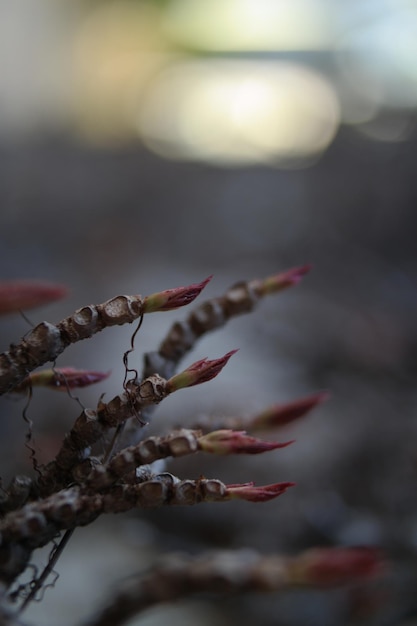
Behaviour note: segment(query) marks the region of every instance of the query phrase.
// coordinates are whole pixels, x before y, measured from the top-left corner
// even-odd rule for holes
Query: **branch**
[[[100,402],[97,411],[85,408],[75,422],[73,427],[65,439],[54,461],[48,464],[38,483],[39,492],[44,496],[64,487],[73,482],[73,469],[88,457],[91,446],[97,442],[110,429],[118,426],[134,415],[139,417],[147,406],[161,402],[166,396],[182,388],[207,382],[217,376],[226,364],[234,352],[230,352],[219,359],[198,361],[179,374],[167,380],[156,374],[139,383],[131,381],[123,394],[119,394],[108,403]]]
[[[157,351],[145,354],[144,359],[143,378],[155,373],[167,378],[173,376],[179,363],[186,353],[192,349],[201,336],[226,324],[232,317],[253,311],[264,296],[278,292],[286,288],[296,285],[309,270],[310,266],[304,265],[271,276],[262,280],[257,279],[247,282],[241,282],[227,290],[223,296],[211,299],[198,306],[184,321],[175,323],[170,330]],[[118,446],[120,448],[137,443],[139,438],[136,423],[129,423],[122,439]],[[145,421],[150,422],[153,410],[151,406],[142,414]],[[234,426],[219,425],[214,428],[234,428]]]
[[[122,484],[112,487],[104,493],[93,493],[75,487],[57,492],[44,499],[27,504],[18,511],[10,513],[3,518],[0,525],[0,580],[9,584],[24,570],[33,550],[48,544],[61,530],[69,530],[92,523],[102,513],[120,513],[136,508],[154,508],[169,505],[193,505],[205,502],[221,502],[237,499],[241,499],[253,502],[264,502],[282,494],[294,483],[285,483],[256,487],[251,483],[240,485],[226,485],[219,480],[202,478],[195,480],[182,480],[166,472],[138,484]]]
[[[97,410],[84,409],[75,422],[71,430],[66,436],[60,449],[54,460],[48,464],[38,482],[39,493],[44,496],[64,487],[72,482],[72,470],[89,456],[91,446],[98,442],[109,430],[134,415],[140,415],[143,408],[150,404],[158,404],[167,394],[166,386],[168,381],[155,374],[141,383],[130,383],[128,391],[114,397],[109,403],[100,402]]]
[[[24,379],[32,370],[48,361],[53,361],[71,344],[88,338],[108,327],[130,323],[147,313],[174,309],[187,304],[195,299],[211,278],[199,283],[162,292],[145,297],[138,295],[124,296],[117,296],[101,304],[85,306],[55,325],[43,321],[27,334],[26,338],[16,345],[11,345],[9,351],[0,355],[0,394],[10,391]]]
[[[199,451],[220,455],[231,454],[257,454],[288,446],[291,442],[266,442],[249,436],[245,433],[226,430],[217,431],[204,435],[199,431],[187,429],[182,429],[167,436],[154,436],[143,440],[135,446],[131,446],[123,450],[114,456],[107,465],[97,465],[90,471],[91,465],[86,462],[87,477],[83,476],[83,463],[79,466],[74,477],[80,482],[85,482],[89,489],[102,489],[111,485],[140,466],[152,463],[157,460],[173,457],[180,457],[193,454]]]
[[[185,354],[193,348],[197,340],[206,333],[221,327],[232,317],[252,311],[263,297],[280,291],[286,288],[296,285],[309,270],[310,265],[303,265],[261,280],[257,279],[247,282],[241,282],[233,286],[221,297],[208,300],[199,306],[182,322],[178,322],[174,324],[161,344],[158,351],[145,354],[144,377],[156,372],[167,378],[173,375],[176,367]]]
[[[248,418],[237,416],[225,416],[219,417],[213,416],[200,418],[193,424],[192,428],[208,432],[212,430],[229,429],[244,429],[253,432],[279,429],[296,420],[303,417],[323,402],[327,400],[330,395],[326,392],[320,392],[315,394],[298,399],[289,403],[272,405],[260,413]]]
[[[25,504],[31,491],[32,481],[29,477],[22,475],[16,475],[11,481],[7,488],[1,493],[0,491],[0,517],[7,513],[20,507]]]
[[[277,555],[263,556],[252,550],[244,549],[237,551],[214,551],[193,558],[183,554],[173,554],[162,558],[160,562],[144,575],[129,578],[106,608],[94,618],[85,623],[85,626],[121,626],[134,616],[159,603],[172,602],[196,593],[221,593],[274,592],[300,585],[316,587],[344,585],[373,578],[381,572],[381,559],[377,551],[371,548],[324,548],[311,550],[294,557],[288,557]]]

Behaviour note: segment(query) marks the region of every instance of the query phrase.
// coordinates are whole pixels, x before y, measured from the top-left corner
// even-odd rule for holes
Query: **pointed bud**
[[[268,277],[267,278],[256,282],[255,288],[259,296],[264,296],[298,284],[305,274],[306,274],[310,271],[311,266],[307,264],[302,266],[293,268],[284,272]]]
[[[182,372],[174,376],[167,381],[166,388],[167,393],[171,393],[180,389],[200,384],[209,381],[218,375],[233,354],[237,353],[237,349],[229,352],[219,359],[209,360],[207,358],[197,361]]]
[[[279,483],[257,487],[252,483],[237,484],[227,485],[227,495],[231,499],[240,499],[252,502],[265,502],[275,498],[281,495],[289,488],[296,484],[292,482],[283,482]]]
[[[330,586],[352,583],[358,579],[369,578],[381,573],[383,566],[380,553],[376,548],[362,547],[349,548],[339,547],[323,548],[312,549],[290,560],[288,567],[289,580],[293,584],[305,584],[319,586]]]
[[[19,392],[34,386],[39,386],[52,388],[61,391],[66,391],[69,389],[80,388],[94,384],[108,378],[111,372],[104,372],[85,370],[81,370],[70,367],[47,369],[32,373],[17,387],[13,390]]]
[[[261,413],[249,420],[245,425],[249,430],[261,430],[274,428],[283,426],[305,415],[317,406],[329,398],[329,393],[325,392],[321,392],[313,395],[302,398],[286,404],[273,405]]]
[[[244,431],[222,430],[218,430],[199,437],[198,442],[200,449],[206,452],[219,455],[236,454],[257,454],[288,446],[294,442],[290,441],[284,443],[270,442],[260,440],[250,436]]]
[[[61,285],[40,281],[28,281],[10,281],[0,282],[0,314],[5,314],[33,308],[45,305],[62,298],[67,295],[67,288]]]
[[[186,287],[181,287],[170,289],[144,297],[143,310],[144,313],[149,313],[159,311],[166,311],[175,309],[186,305],[192,302],[200,293],[212,278],[212,276],[210,276],[203,281],[199,283],[192,284]]]

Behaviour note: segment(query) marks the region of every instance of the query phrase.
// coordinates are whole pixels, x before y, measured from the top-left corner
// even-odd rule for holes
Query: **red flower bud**
[[[110,372],[104,372],[85,370],[81,370],[70,367],[47,369],[32,373],[17,387],[13,391],[21,392],[30,387],[37,386],[49,387],[61,391],[88,386],[106,379],[110,374]]]
[[[166,386],[167,393],[171,393],[179,389],[196,385],[209,381],[218,375],[233,354],[234,354],[238,351],[234,349],[219,359],[209,360],[207,358],[197,361],[182,372],[169,379]]]
[[[260,440],[250,436],[244,431],[222,430],[218,430],[199,437],[198,442],[201,449],[206,452],[222,455],[233,454],[257,454],[288,446],[294,442],[290,441],[284,443],[270,442]]]
[[[358,579],[373,577],[382,571],[382,560],[379,552],[376,548],[362,547],[347,548],[343,546],[333,548],[322,548],[312,549],[290,560],[288,570],[290,581],[294,584],[306,584],[318,586],[330,586],[346,584],[354,582]]]
[[[249,430],[260,430],[274,428],[283,426],[305,415],[318,405],[327,400],[330,395],[326,392],[323,392],[302,398],[286,404],[273,405],[258,415],[250,419],[246,425]]]
[[[241,499],[253,502],[265,502],[281,495],[289,488],[296,484],[292,482],[284,482],[280,483],[257,487],[253,483],[235,484],[227,485],[227,494],[230,499]]]
[[[264,296],[298,284],[305,274],[309,272],[312,266],[306,264],[298,267],[292,268],[284,272],[271,276],[259,281],[254,281],[257,283],[255,288],[259,296]]]
[[[67,295],[67,288],[61,285],[46,282],[24,280],[20,281],[14,281],[0,282],[0,314],[5,314],[33,308],[45,305],[62,298]]]
[[[147,313],[159,311],[166,311],[175,309],[186,305],[192,302],[200,293],[212,278],[210,275],[208,278],[201,282],[184,287],[180,287],[159,292],[145,297],[143,307],[143,312]]]

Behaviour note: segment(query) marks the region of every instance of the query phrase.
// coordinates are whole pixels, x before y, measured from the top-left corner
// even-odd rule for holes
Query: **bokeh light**
[[[11,3],[0,22],[0,44],[3,59],[14,60],[0,76],[0,134],[10,138],[38,134],[69,135],[84,143],[107,147],[143,144],[165,157],[239,166],[257,162],[282,167],[305,167],[327,149],[341,125],[354,125],[359,133],[371,141],[405,141],[414,130],[417,104],[417,2],[413,0],[366,0],[354,3],[329,0],[107,0],[57,3],[52,0],[32,0],[29,12],[18,3]]]
[[[359,23],[352,27],[340,41],[338,47],[340,64],[351,83],[359,83],[365,92],[371,92],[371,98],[376,96],[384,106],[413,107],[417,106],[417,67],[415,61],[417,54],[417,2],[392,4],[385,2],[385,10],[375,8],[371,17],[363,15]]]
[[[289,165],[314,157],[327,147],[336,133],[339,122],[339,106],[334,90],[320,74],[294,63],[214,60],[196,60],[176,64],[161,74],[149,89],[138,119],[139,132],[149,147],[165,156],[219,162],[230,165],[269,162]]]
[[[342,115],[343,122],[357,125],[357,130],[370,139],[389,142],[406,140],[412,132],[415,124],[414,120],[417,103],[417,71],[415,60],[417,53],[417,5],[415,1],[401,0],[397,2],[390,0],[384,0],[379,3],[369,1],[351,7],[350,11],[345,12],[345,22],[335,49],[335,57],[337,68],[338,93],[341,101]]]
[[[320,2],[312,0],[217,0],[174,0],[169,4],[164,17],[165,32],[181,44],[198,50],[217,51],[229,51],[242,50],[246,51],[273,50],[316,50],[328,47],[331,40],[331,30],[329,26],[329,13]]]

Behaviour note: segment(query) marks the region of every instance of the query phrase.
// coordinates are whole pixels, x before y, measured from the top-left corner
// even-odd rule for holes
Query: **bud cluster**
[[[310,267],[302,266],[266,278],[237,284],[220,297],[205,302],[192,312],[185,321],[174,324],[156,352],[147,354],[142,378],[137,374],[128,381],[127,355],[134,347],[125,353],[126,375],[120,392],[107,403],[100,399],[95,409],[84,408],[65,437],[56,456],[44,467],[34,463],[38,478],[16,477],[0,495],[0,589],[7,589],[28,565],[33,550],[46,545],[64,531],[61,546],[65,546],[74,528],[92,523],[101,514],[126,512],[132,509],[241,500],[253,503],[269,502],[284,493],[295,484],[287,481],[258,486],[252,482],[227,484],[216,478],[181,479],[167,471],[156,470],[152,463],[202,452],[213,455],[260,454],[287,447],[292,441],[277,442],[255,438],[251,433],[279,428],[305,415],[327,398],[325,392],[309,396],[285,404],[275,405],[250,418],[222,417],[204,421],[198,428],[176,430],[166,435],[143,438],[141,428],[149,420],[155,407],[171,394],[179,390],[211,381],[220,373],[237,350],[231,350],[219,358],[198,360],[178,373],[176,369],[181,359],[204,334],[220,327],[233,317],[253,310],[261,298],[297,284]],[[378,569],[379,558],[371,550],[321,549],[307,552],[297,557],[260,556],[251,551],[213,553],[196,559],[174,557],[138,581],[134,579],[98,618],[88,623],[92,626],[116,626],[123,623],[135,613],[155,603],[200,591],[276,590],[290,585],[334,585],[372,576]],[[42,321],[19,342],[0,356],[0,394],[11,390],[31,396],[38,387],[66,392],[104,381],[110,372],[56,366],[35,372],[36,368],[47,361],[52,361],[71,344],[88,338],[108,327],[132,322],[149,313],[176,309],[192,302],[210,281],[211,276],[201,282],[148,295],[117,296],[101,304],[82,307],[56,325]],[[0,314],[38,306],[62,297],[66,290],[60,286],[37,283],[0,283]],[[21,609],[32,599],[52,570],[59,552],[58,548],[52,551],[48,565],[33,585]],[[13,626],[8,617],[3,619],[3,603],[0,595],[0,622]],[[123,433],[129,443],[119,441]],[[91,453],[99,449],[99,458]],[[122,432],[127,422],[131,427]]]

